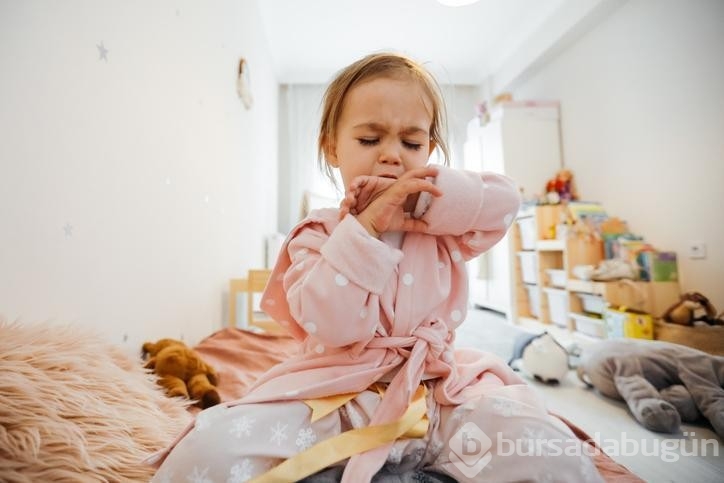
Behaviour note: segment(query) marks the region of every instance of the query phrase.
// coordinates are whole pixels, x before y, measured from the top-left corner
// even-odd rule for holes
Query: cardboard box
[[[654,324],[653,317],[648,313],[632,310],[625,307],[613,308],[609,307],[604,310],[603,319],[606,325],[606,329],[608,338],[635,338],[652,340],[654,337]]]
[[[676,252],[663,252],[657,251],[655,252],[645,251],[639,253],[636,258],[637,263],[640,269],[639,275],[640,279],[645,281],[668,282],[678,281],[678,274],[677,257]]]

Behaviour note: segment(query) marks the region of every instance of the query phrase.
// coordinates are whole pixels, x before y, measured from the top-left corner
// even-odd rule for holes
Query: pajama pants
[[[435,402],[429,390],[427,397],[428,432],[424,438],[402,439],[395,442],[387,460],[388,464],[399,464],[404,461],[406,466],[447,475],[460,482],[513,481],[558,482],[597,482],[602,480],[589,455],[591,449],[587,449],[560,420],[548,414],[542,401],[530,386],[514,385],[491,388],[482,395],[458,406],[441,405]],[[380,394],[368,389],[331,413],[314,422],[310,422],[311,410],[303,401],[239,404],[231,407],[215,406],[199,413],[193,428],[170,452],[154,477],[152,482],[233,483],[247,481],[320,442],[351,429],[366,427],[380,400]]]

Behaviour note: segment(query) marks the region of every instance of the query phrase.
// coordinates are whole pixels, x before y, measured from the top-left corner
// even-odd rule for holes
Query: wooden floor
[[[724,482],[724,445],[708,425],[683,425],[681,434],[664,434],[651,432],[642,427],[631,417],[625,404],[602,396],[579,381],[574,371],[570,371],[566,380],[556,386],[547,386],[531,379],[530,384],[543,394],[551,410],[566,417],[586,431],[617,461],[646,481],[654,482],[719,483]],[[466,320],[457,331],[456,343],[457,347],[475,347],[495,353],[507,361],[512,353],[514,337],[523,331],[522,327],[509,325],[504,318],[494,312],[471,309]],[[644,456],[634,449],[643,447],[648,454],[658,449],[659,455]],[[526,325],[525,330],[541,331],[541,327]],[[699,453],[698,457],[682,455],[680,447],[686,453]],[[665,458],[677,461],[666,461],[661,457],[661,452],[666,452]],[[706,456],[701,455],[704,445],[708,451]],[[617,455],[611,450],[618,447]],[[560,341],[565,344],[572,340]],[[559,334],[562,339],[566,334]]]

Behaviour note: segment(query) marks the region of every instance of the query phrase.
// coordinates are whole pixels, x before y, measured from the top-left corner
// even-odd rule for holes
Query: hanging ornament
[[[237,92],[242,102],[246,109],[250,109],[253,102],[250,85],[250,77],[248,73],[248,67],[244,58],[241,58],[239,62],[237,84]]]

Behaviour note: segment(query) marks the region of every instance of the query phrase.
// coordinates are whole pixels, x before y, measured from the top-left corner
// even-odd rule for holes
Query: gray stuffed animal
[[[724,439],[724,357],[715,356],[682,345],[659,341],[628,339],[613,339],[602,341],[584,349],[578,369],[579,378],[585,383],[598,389],[603,395],[626,402],[635,419],[646,428],[659,432],[674,433],[679,431],[681,422],[694,422],[703,415],[711,424],[718,435]]]

